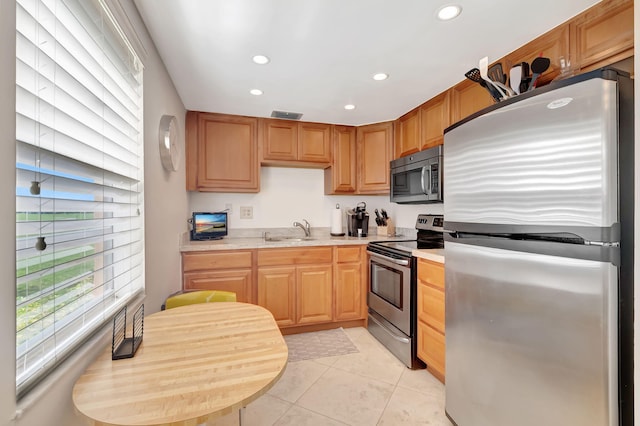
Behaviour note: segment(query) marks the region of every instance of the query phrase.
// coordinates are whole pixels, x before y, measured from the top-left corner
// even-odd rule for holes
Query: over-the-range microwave
[[[401,204],[420,204],[443,202],[442,185],[442,163],[443,155],[442,146],[440,145],[403,157],[399,158],[390,162],[390,201]]]

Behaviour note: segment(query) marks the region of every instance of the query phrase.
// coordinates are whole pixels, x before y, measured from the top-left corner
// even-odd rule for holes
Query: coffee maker
[[[366,203],[360,201],[354,209],[347,210],[347,224],[348,236],[365,237],[367,236],[368,229],[369,215],[366,211]]]

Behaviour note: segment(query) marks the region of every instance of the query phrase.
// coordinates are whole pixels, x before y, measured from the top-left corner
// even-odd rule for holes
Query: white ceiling
[[[274,110],[303,113],[302,120],[340,124],[358,125],[395,119],[449,87],[464,79],[464,73],[477,65],[481,57],[488,56],[490,63],[598,2],[594,0],[452,0],[463,7],[462,15],[452,21],[442,22],[435,18],[436,10],[450,0],[134,0],[186,108],[194,110],[266,117]],[[272,58],[268,65],[255,65],[250,58],[262,53]],[[391,77],[383,82],[373,81],[372,75],[378,72],[388,73]],[[264,91],[262,97],[248,94],[253,87]],[[349,103],[357,105],[355,110],[347,111],[343,106]]]

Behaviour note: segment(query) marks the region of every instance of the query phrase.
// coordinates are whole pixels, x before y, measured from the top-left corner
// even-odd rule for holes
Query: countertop
[[[249,236],[242,236],[226,237],[220,240],[204,241],[191,241],[188,232],[184,234],[181,242],[180,249],[181,252],[191,252],[225,250],[278,248],[346,245],[365,245],[373,241],[408,240],[414,239],[416,235],[398,235],[394,236],[380,235],[369,233],[367,237],[332,236],[327,232],[312,232],[311,239],[300,241],[282,240],[284,241],[265,241],[263,237]],[[419,249],[412,252],[413,256],[437,262],[444,263],[444,249]],[[286,233],[282,234],[277,232],[270,233],[274,236],[281,235],[287,235]]]
[[[260,237],[226,237],[220,240],[206,241],[191,241],[187,233],[183,238],[180,247],[180,252],[190,252],[220,250],[251,249],[280,248],[293,247],[323,246],[344,245],[365,245],[372,241],[381,241],[411,239],[411,236],[396,236],[374,235],[370,234],[366,237],[350,237],[346,236],[336,237],[332,236],[328,233],[314,234],[312,232],[311,239],[300,241],[292,241],[288,240],[278,241],[265,241],[265,239]]]
[[[421,258],[441,263],[445,263],[444,249],[419,249],[412,251],[412,255],[418,258]]]

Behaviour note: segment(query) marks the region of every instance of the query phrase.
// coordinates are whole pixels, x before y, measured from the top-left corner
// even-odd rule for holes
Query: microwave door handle
[[[430,170],[430,165],[426,165],[422,167],[421,174],[421,188],[423,193],[427,195],[431,195],[431,183],[430,180],[428,185],[425,185],[425,176],[428,166]],[[431,177],[431,176],[430,172],[428,175],[429,181]],[[426,186],[428,189],[424,188]]]

